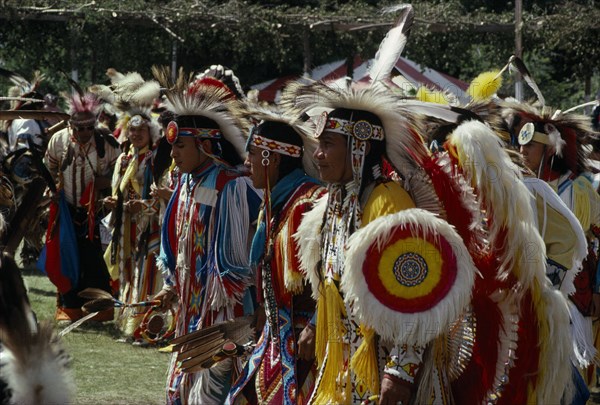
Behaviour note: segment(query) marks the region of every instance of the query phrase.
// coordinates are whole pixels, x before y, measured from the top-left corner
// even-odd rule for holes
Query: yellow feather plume
[[[492,71],[484,72],[478,75],[470,84],[467,93],[471,96],[473,100],[487,100],[498,91],[502,84],[502,78],[499,70],[494,70]]]
[[[416,98],[420,101],[440,104],[447,105],[449,104],[448,100],[442,92],[434,90],[429,89],[424,86],[420,86],[416,94]]]

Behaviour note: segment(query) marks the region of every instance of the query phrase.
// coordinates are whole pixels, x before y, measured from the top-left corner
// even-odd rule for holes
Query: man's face
[[[527,144],[520,146],[520,152],[523,158],[523,160],[526,166],[535,173],[537,174],[541,163],[544,156],[545,149],[545,145],[538,142],[532,141]]]
[[[71,126],[73,134],[78,141],[85,144],[91,139],[94,133],[95,121],[91,121],[95,118],[93,114],[89,113],[77,113],[73,115],[71,122]],[[87,123],[83,125],[77,123],[82,121],[93,122],[91,123]]]
[[[182,173],[190,173],[203,164],[210,158],[197,148],[195,138],[191,136],[179,136],[173,146],[172,145],[171,156]],[[208,140],[203,142],[209,142]]]
[[[137,149],[141,149],[147,146],[150,146],[150,138],[149,129],[147,123],[143,123],[142,125],[136,126],[130,126],[128,129],[128,137],[133,147]]]
[[[248,154],[244,164],[248,168],[250,173],[249,176],[252,181],[255,188],[262,189],[266,188],[268,175],[270,178],[277,177],[273,175],[278,169],[278,168],[274,161],[275,156],[275,152],[269,152],[269,158],[263,158],[262,152],[266,150],[251,145],[248,150]],[[264,159],[266,159],[269,163],[266,170],[262,163]]]
[[[322,181],[329,183],[334,183],[345,184],[352,180],[353,177],[349,151],[347,146],[348,138],[340,134],[326,131],[318,138],[318,146],[313,155],[317,161],[320,176]]]

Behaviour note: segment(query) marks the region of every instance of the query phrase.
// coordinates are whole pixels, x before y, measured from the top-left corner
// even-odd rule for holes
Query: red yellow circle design
[[[170,144],[174,144],[176,141],[178,136],[178,132],[179,132],[177,123],[174,121],[170,121],[167,127],[167,129],[165,135],[166,139]]]
[[[408,229],[398,227],[391,235],[385,246],[379,246],[378,242],[373,242],[367,251],[365,257],[369,259],[363,264],[363,274],[369,290],[374,297],[383,305],[395,311],[403,313],[413,313],[425,311],[433,307],[445,297],[456,280],[457,272],[457,261],[450,244],[440,234],[434,235],[429,234],[424,237],[414,237],[412,232]]]

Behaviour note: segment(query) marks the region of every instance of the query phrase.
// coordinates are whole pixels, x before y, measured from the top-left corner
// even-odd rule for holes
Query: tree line
[[[394,20],[394,13],[381,11],[398,3],[389,1],[277,0],[262,1],[254,0],[243,1],[135,0],[126,2],[115,0],[0,0],[0,66],[31,77],[36,69],[46,74],[45,91],[57,92],[68,87],[58,70],[77,73],[81,84],[106,83],[105,70],[111,66],[122,72],[135,71],[150,79],[150,65],[173,65],[200,72],[210,64],[219,63],[233,68],[245,87],[286,74],[298,74],[320,64],[357,55],[365,59],[373,57],[381,40]],[[600,89],[600,11],[594,1],[523,0],[523,57],[551,106],[566,108],[583,102]],[[468,81],[484,70],[501,67],[515,51],[514,3],[488,0],[414,1],[415,23],[403,55],[419,63]],[[0,79],[0,93],[5,95],[10,82]],[[513,94],[511,79],[501,89],[507,94]]]

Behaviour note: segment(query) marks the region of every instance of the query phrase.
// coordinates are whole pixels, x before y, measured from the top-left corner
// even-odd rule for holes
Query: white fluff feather
[[[400,344],[408,342],[419,345],[424,345],[447,331],[448,327],[465,311],[471,300],[471,293],[477,271],[470,255],[462,240],[453,227],[430,212],[420,209],[409,209],[397,213],[380,217],[354,233],[348,240],[345,261],[345,269],[340,285],[347,305],[353,307],[361,322],[372,328],[384,339]],[[380,248],[384,246],[391,234],[398,227],[410,229],[415,239],[429,235],[443,236],[452,248],[457,262],[457,273],[455,282],[448,293],[433,307],[428,310],[416,313],[401,313],[381,304],[377,298],[370,291],[363,274],[363,264],[367,260],[366,255],[370,245],[377,244]]]

